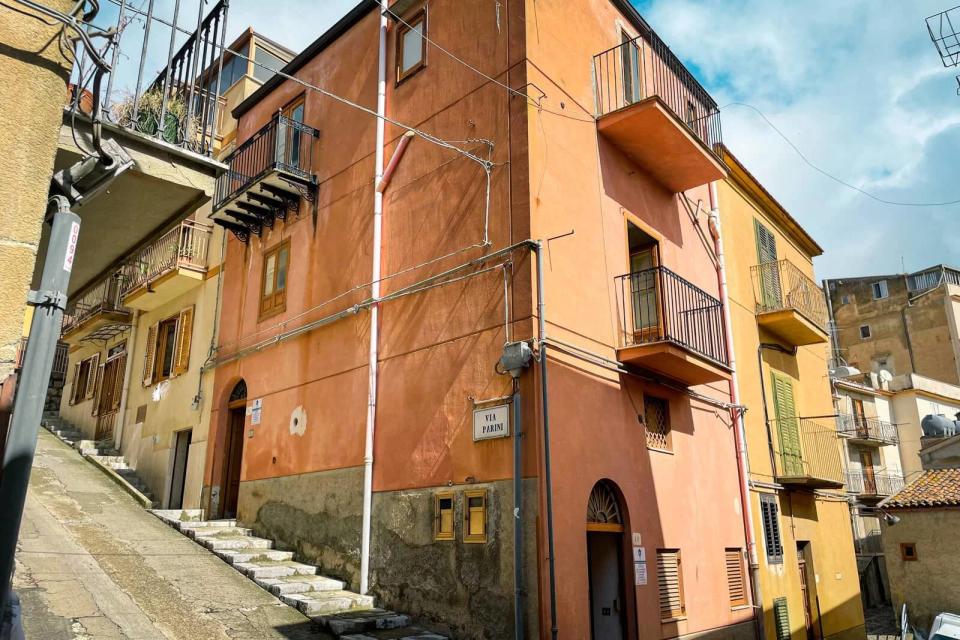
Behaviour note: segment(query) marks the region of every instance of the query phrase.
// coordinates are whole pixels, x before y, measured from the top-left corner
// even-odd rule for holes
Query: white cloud
[[[953,76],[960,70],[943,69],[925,28],[924,17],[950,7],[941,0],[918,0],[911,2],[852,0],[841,3],[829,0],[786,3],[763,0],[651,0],[639,4],[644,15],[682,59],[693,65],[720,105],[741,101],[759,107],[815,164],[844,180],[890,200],[924,202],[960,199],[955,157],[960,139],[960,104]],[[816,265],[821,278],[900,271],[902,255],[909,270],[940,262],[960,263],[956,227],[960,206],[920,209],[883,205],[843,187],[813,171],[750,109],[730,105],[723,113],[724,139],[731,148],[827,250]]]

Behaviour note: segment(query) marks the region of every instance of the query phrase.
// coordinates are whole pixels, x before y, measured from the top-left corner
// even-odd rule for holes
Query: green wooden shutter
[[[783,564],[783,552],[778,513],[777,496],[770,494],[761,494],[760,499],[762,524],[768,564]]]
[[[779,597],[774,600],[774,606],[775,628],[777,640],[790,640],[791,636],[788,611],[787,597]]]
[[[788,378],[772,371],[775,411],[780,453],[783,473],[787,476],[799,476],[803,474],[802,454],[792,381]]]
[[[759,273],[760,303],[765,310],[773,310],[781,308],[781,289],[776,242],[773,232],[755,218],[754,223]]]

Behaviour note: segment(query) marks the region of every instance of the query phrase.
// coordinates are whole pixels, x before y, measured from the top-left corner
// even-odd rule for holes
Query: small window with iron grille
[[[669,402],[664,399],[644,394],[644,420],[646,439],[646,443],[649,448],[670,451],[672,450],[672,445],[669,410]]]

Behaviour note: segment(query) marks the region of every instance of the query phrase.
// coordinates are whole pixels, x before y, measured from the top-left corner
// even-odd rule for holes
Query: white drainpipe
[[[133,358],[138,325],[141,312],[136,310],[132,319],[130,333],[127,341],[125,367],[120,406],[118,410],[119,422],[114,431],[114,440],[116,449],[122,453],[122,441],[128,397],[131,381]]]
[[[735,437],[740,496],[745,537],[747,545],[751,587],[748,591],[748,605],[755,606],[761,601],[757,576],[758,560],[753,525],[752,509],[749,486],[749,463],[743,416],[741,411],[735,409]],[[719,201],[717,193],[716,182],[711,182],[709,188],[710,210],[708,221],[715,248],[720,295],[724,319],[726,346],[731,376],[729,387],[730,398],[733,405],[740,405],[740,395],[727,281],[719,215]],[[762,621],[762,615],[756,618]]]
[[[381,264],[383,196],[380,184],[383,177],[386,95],[387,14],[386,0],[381,0],[381,11],[379,28],[378,83],[375,155],[375,179],[371,298],[375,301],[370,308],[370,335],[368,373],[368,401],[365,439],[361,545],[360,594],[367,594],[369,586],[370,542],[371,535],[372,481],[374,454],[374,444],[377,398],[379,311]]]

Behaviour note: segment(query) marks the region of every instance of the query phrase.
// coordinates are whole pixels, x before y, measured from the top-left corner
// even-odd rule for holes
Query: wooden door
[[[785,476],[801,476],[804,472],[798,420],[796,412],[792,381],[788,378],[780,374],[772,373],[775,412],[782,470]]]
[[[875,495],[877,494],[876,478],[872,453],[868,451],[860,451],[860,458],[862,469],[864,488],[864,494]]]
[[[869,436],[868,432],[867,423],[863,401],[859,399],[852,399],[853,413],[858,437],[865,438]]]
[[[224,492],[222,514],[223,518],[232,518],[236,516],[238,500],[244,439],[245,410],[241,408],[230,409],[229,416],[229,423],[225,453],[225,464],[223,490]]]
[[[813,624],[813,618],[810,603],[810,593],[808,581],[807,565],[804,548],[807,543],[798,543],[797,552],[797,557],[799,573],[805,625],[807,640],[814,640],[815,636]]]
[[[192,429],[175,432],[174,458],[170,486],[169,509],[182,509],[188,460],[189,447],[192,439]]]
[[[624,638],[626,628],[624,612],[625,603],[624,598],[622,556],[622,532],[588,531],[587,537],[590,592],[592,639],[597,640],[616,640]]]
[[[632,305],[634,336],[636,342],[649,342],[661,339],[662,332],[660,328],[661,324],[659,279],[658,271],[653,268],[657,266],[656,247],[649,247],[630,254],[631,285],[630,290]]]

